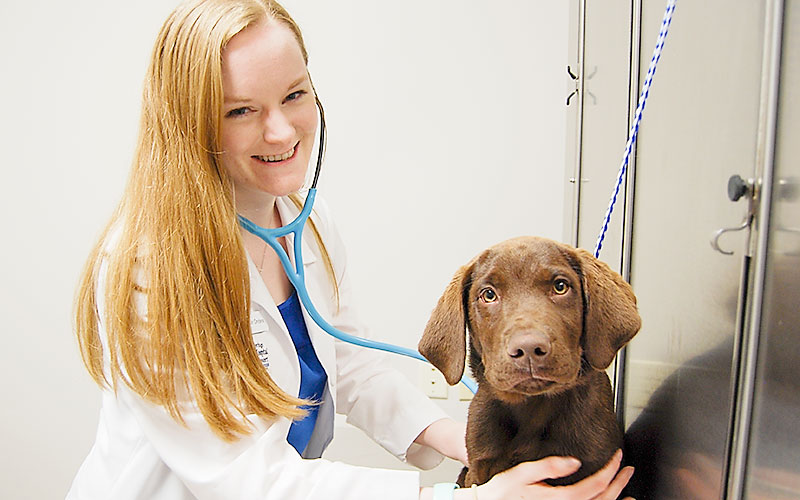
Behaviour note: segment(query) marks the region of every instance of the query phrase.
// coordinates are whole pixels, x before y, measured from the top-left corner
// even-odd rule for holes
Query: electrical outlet
[[[422,368],[422,384],[424,393],[430,398],[437,399],[448,399],[448,385],[443,375],[439,370],[432,366],[429,365]]]

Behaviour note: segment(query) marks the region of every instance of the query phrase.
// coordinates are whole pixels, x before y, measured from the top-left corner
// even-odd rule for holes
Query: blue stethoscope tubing
[[[238,221],[243,228],[266,242],[276,253],[288,278],[313,321],[324,331],[337,339],[354,345],[406,356],[428,363],[427,359],[415,350],[348,334],[335,327],[323,318],[314,305],[310,297],[306,286],[301,242],[303,230],[312,210],[317,191],[316,184],[319,176],[325,144],[325,127],[324,114],[321,103],[317,100],[321,118],[317,164],[312,185],[308,191],[301,213],[290,223],[278,228],[264,228],[238,214]],[[278,239],[292,234],[294,239],[293,244],[294,266]],[[465,375],[460,381],[475,395],[478,383]]]

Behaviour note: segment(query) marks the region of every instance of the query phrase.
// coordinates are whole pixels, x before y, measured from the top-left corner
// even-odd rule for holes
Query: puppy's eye
[[[553,284],[553,289],[556,294],[561,295],[565,294],[570,290],[570,286],[567,280],[563,279],[556,279]]]
[[[491,288],[484,288],[479,294],[479,298],[485,303],[491,303],[497,301],[498,297],[497,293]]]

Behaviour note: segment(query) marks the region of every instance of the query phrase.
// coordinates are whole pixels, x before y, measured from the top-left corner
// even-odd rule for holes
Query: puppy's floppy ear
[[[582,249],[576,249],[580,262],[583,281],[585,310],[584,337],[584,354],[588,362],[596,369],[606,369],[612,362],[616,354],[641,328],[641,319],[638,313],[636,299],[631,287],[619,274],[615,272],[605,263],[597,259],[590,253]]]
[[[461,379],[465,368],[466,346],[466,312],[464,308],[464,294],[469,284],[474,260],[458,270],[440,298],[430,317],[418,347],[421,354],[443,373],[447,382],[451,385],[455,384]]]

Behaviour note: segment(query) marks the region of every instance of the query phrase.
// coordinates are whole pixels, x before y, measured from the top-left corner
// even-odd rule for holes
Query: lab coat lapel
[[[300,378],[300,369],[297,354],[287,328],[273,299],[265,285],[255,264],[247,254],[251,299],[251,334],[262,361],[265,365],[274,381],[287,393],[295,395],[299,394]]]
[[[298,357],[286,325],[256,266],[248,254],[247,257],[251,288],[251,329],[260,357],[264,351],[268,357],[266,364],[271,377],[284,391],[295,396],[299,395],[301,377]],[[317,355],[328,376],[328,381],[318,409],[317,422],[308,444],[302,455],[305,458],[319,458],[332,440],[335,414],[335,353],[332,340],[328,337],[320,339],[320,335],[326,335],[319,328],[303,307],[304,318]],[[327,314],[327,307],[319,305],[317,291],[307,276],[314,273],[317,260],[303,241],[304,263],[309,290],[309,294],[317,307],[321,307],[321,314]],[[265,321],[267,331],[262,331],[265,327],[262,322]],[[294,258],[290,256],[293,264]]]
[[[285,336],[287,340],[291,343],[291,337],[274,300],[265,285],[254,263],[248,253],[248,257],[251,285],[251,293],[254,301],[257,296],[261,300],[257,301],[264,306],[271,319],[279,325],[280,330]],[[290,224],[299,214],[299,209],[287,198],[276,198],[276,204],[281,220],[282,225]],[[316,257],[311,250],[306,242],[302,241],[303,246],[302,250],[303,254],[304,266],[308,266],[316,261]],[[289,261],[295,266],[295,261],[293,249],[294,239],[294,234],[286,235]]]

